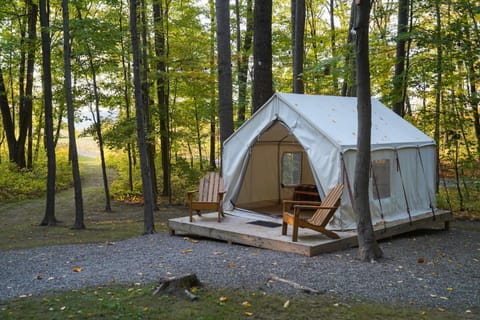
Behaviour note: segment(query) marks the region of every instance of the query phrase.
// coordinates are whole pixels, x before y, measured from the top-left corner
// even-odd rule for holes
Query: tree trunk
[[[26,138],[28,142],[27,151],[27,168],[33,168],[32,153],[32,126],[33,104],[33,81],[35,57],[37,34],[36,26],[37,24],[38,6],[30,0],[27,0],[27,4],[29,8],[28,30],[27,61],[27,77],[25,93],[25,108],[27,113],[26,116],[27,127]]]
[[[353,5],[357,6],[355,23],[356,39],[356,54],[358,82],[358,95],[357,99],[358,119],[357,152],[355,165],[354,200],[353,206],[357,217],[357,226],[359,249],[359,256],[362,261],[370,261],[382,257],[382,252],[376,241],[373,229],[369,201],[369,177],[371,142],[371,96],[369,62],[369,24],[370,4],[370,0],[355,0]]]
[[[16,147],[16,143],[17,143],[15,135],[15,131],[12,117],[10,112],[10,108],[9,104],[1,66],[0,67],[0,109],[2,114],[3,126],[7,140],[7,143],[9,151],[9,161],[13,162],[15,161]]]
[[[272,0],[256,0],[254,8],[254,74],[252,108],[252,113],[256,112],[274,93],[273,86],[272,63]]]
[[[346,70],[342,87],[341,96],[357,96],[357,88],[356,59],[354,51],[354,36],[352,32],[348,32],[346,49],[345,58],[345,62]],[[350,14],[349,29],[350,31],[354,29],[356,12],[356,8],[355,1],[357,0],[352,0],[351,12]]]
[[[334,59],[337,55],[336,46],[336,39],[335,18],[335,5],[334,0],[330,0],[329,5],[330,27],[331,37],[330,35],[332,56]],[[334,95],[338,94],[338,78],[335,70],[337,66],[335,62],[332,62],[333,65],[331,67],[333,71],[332,73],[333,81],[333,89]]]
[[[209,170],[213,171],[217,168],[216,161],[216,109],[217,111],[216,104],[216,94],[215,85],[210,85],[210,139],[209,166]],[[215,10],[215,5],[214,0],[209,0],[210,16],[210,44],[209,61],[209,65],[210,75],[211,79],[215,79],[216,68],[215,63],[215,42],[216,38],[215,35],[216,25],[215,21],[216,17]]]
[[[217,33],[218,61],[218,72],[219,94],[219,108],[220,130],[220,143],[222,148],[224,142],[233,132],[233,113],[232,90],[231,50],[230,47],[230,23],[229,2],[224,0],[216,0],[215,4],[216,6]]]
[[[64,73],[64,81],[67,109],[69,143],[69,152],[71,156],[72,174],[74,183],[75,205],[75,222],[72,229],[85,229],[84,221],[83,201],[80,172],[79,168],[77,147],[76,143],[73,100],[72,93],[70,53],[69,16],[68,0],[62,0],[63,26],[64,63],[65,68]]]
[[[26,60],[27,66],[27,75],[26,84],[24,88],[25,53],[22,48],[22,60],[20,70],[20,96],[19,119],[19,133],[16,145],[17,151],[16,149],[15,161],[20,168],[24,168],[27,166],[26,159],[25,147],[28,135],[28,131],[32,121],[32,101],[33,77],[35,57],[36,35],[36,27],[38,8],[31,0],[26,0],[25,4],[27,8],[27,15],[28,37],[25,42],[27,56]]]
[[[405,71],[406,55],[407,31],[409,12],[409,0],[399,0],[396,46],[396,55],[395,72],[393,80],[393,111],[402,117],[405,115],[405,96],[404,94],[406,85],[406,69]]]
[[[130,0],[130,27],[132,47],[134,83],[134,92],[136,109],[137,133],[138,146],[140,157],[140,162],[142,181],[142,185],[144,201],[144,229],[143,234],[150,234],[155,233],[153,212],[154,210],[154,203],[148,159],[146,135],[144,119],[144,112],[149,110],[144,110],[144,101],[142,95],[142,86],[141,67],[140,63],[141,59],[140,55],[139,40],[137,24],[137,0]]]
[[[247,0],[246,9],[246,27],[243,45],[240,49],[239,55],[240,59],[238,69],[238,99],[237,122],[237,126],[242,125],[245,121],[246,118],[247,96],[248,63],[250,58],[250,52],[252,44],[253,28],[253,13],[252,0]]]
[[[168,77],[166,65],[167,58],[167,54],[165,46],[165,41],[164,14],[162,4],[162,0],[154,0],[153,5],[154,29],[155,37],[156,71],[157,71],[156,80],[157,97],[159,110],[160,140],[161,147],[162,169],[163,174],[162,193],[163,196],[169,196],[169,203],[171,199],[170,156],[170,151],[169,138],[170,140],[169,123],[168,86]]]
[[[130,99],[129,84],[131,80],[130,73],[130,62],[127,62],[126,56],[130,56],[129,55],[125,47],[124,39],[123,18],[123,1],[120,1],[120,8],[119,25],[121,34],[121,54],[123,77],[124,86],[123,89],[123,96],[125,104],[125,109],[127,121],[131,119],[130,110]],[[126,146],[127,152],[128,168],[128,172],[129,190],[133,192],[133,173],[132,144],[129,139]]]
[[[305,0],[295,0],[294,23],[293,27],[294,31],[293,46],[293,93],[304,93],[303,73],[304,53],[304,41],[305,19]]]
[[[48,0],[40,0],[40,14],[42,45],[43,86],[45,118],[45,138],[47,153],[47,167],[48,175],[47,179],[46,206],[45,215],[40,225],[45,226],[54,226],[58,222],[55,216],[55,186],[56,164],[56,160],[54,140],[52,93],[51,60],[51,41],[49,27],[49,17],[48,15],[49,9],[47,4]]]
[[[436,190],[438,190],[439,185],[439,181],[438,177],[440,164],[439,161],[440,137],[440,118],[441,114],[442,94],[442,72],[443,54],[441,34],[441,21],[440,4],[440,0],[435,0],[436,23],[435,34],[435,40],[437,48],[436,65],[436,71],[437,75],[435,87],[435,118],[434,139],[437,145],[437,152],[436,156],[437,160],[436,170],[437,174],[437,180]]]

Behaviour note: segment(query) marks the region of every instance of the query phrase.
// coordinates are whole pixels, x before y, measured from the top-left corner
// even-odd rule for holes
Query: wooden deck
[[[357,235],[355,231],[335,231],[341,239],[331,239],[318,232],[306,229],[300,229],[298,242],[291,242],[292,227],[289,227],[287,236],[281,236],[281,218],[264,216],[254,215],[246,215],[240,216],[227,214],[221,223],[217,223],[217,212],[212,213],[202,214],[202,217],[195,216],[193,222],[189,222],[189,217],[170,219],[168,224],[171,234],[188,235],[193,235],[261,248],[296,253],[308,256],[315,256],[323,253],[335,251],[357,246]],[[375,232],[378,240],[419,229],[439,229],[448,228],[449,221],[453,219],[450,211],[437,211],[435,220],[433,220],[431,212],[414,218],[411,224],[408,220],[399,221],[376,227]]]

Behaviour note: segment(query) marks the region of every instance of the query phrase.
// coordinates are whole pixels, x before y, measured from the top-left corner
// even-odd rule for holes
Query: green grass
[[[299,295],[290,297],[260,292],[250,292],[226,290],[197,289],[195,293],[199,298],[195,301],[190,301],[180,296],[170,295],[152,295],[154,285],[142,286],[133,284],[129,286],[112,286],[68,291],[42,297],[29,297],[19,298],[0,305],[0,319],[168,319],[321,319],[458,319],[459,315],[443,311],[413,308],[409,306],[383,305],[358,301],[343,301],[331,296],[326,296]],[[225,297],[226,301],[221,302],[220,297]],[[461,316],[468,319],[468,313]]]

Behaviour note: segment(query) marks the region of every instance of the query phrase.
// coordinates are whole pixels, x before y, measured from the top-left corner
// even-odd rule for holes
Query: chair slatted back
[[[214,202],[214,203],[219,201],[218,196],[219,192],[224,192],[223,178],[217,173],[213,172],[209,172],[199,181],[199,202]]]
[[[340,199],[343,193],[344,186],[343,184],[339,184],[334,187],[321,203],[321,207],[329,207],[327,208],[323,208],[317,209],[313,215],[309,220],[310,223],[316,225],[320,226],[325,227],[328,223],[340,204]]]

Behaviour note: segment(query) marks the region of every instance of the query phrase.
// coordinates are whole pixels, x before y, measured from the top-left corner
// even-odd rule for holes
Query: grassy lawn
[[[133,285],[124,287],[112,286],[80,290],[74,290],[42,297],[30,297],[20,298],[0,305],[0,319],[163,319],[319,319],[458,319],[460,315],[434,310],[425,310],[410,307],[369,303],[363,303],[359,301],[342,301],[330,296],[322,296],[300,295],[292,297],[268,294],[261,292],[244,292],[240,291],[204,289],[200,288],[195,291],[198,299],[192,302],[184,298],[171,295],[152,295],[155,285],[143,286]]]

